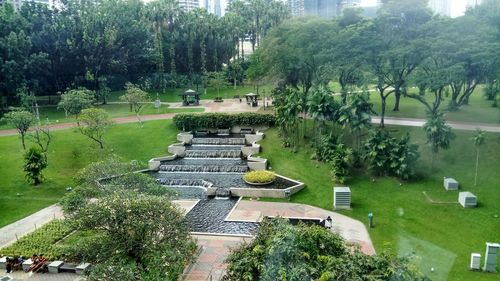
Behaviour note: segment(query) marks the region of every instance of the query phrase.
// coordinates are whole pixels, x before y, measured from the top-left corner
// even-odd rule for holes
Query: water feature
[[[231,188],[252,187],[243,181],[243,175],[248,169],[247,160],[242,158],[241,148],[245,143],[245,137],[241,135],[230,134],[225,136],[225,130],[223,135],[198,135],[192,139],[192,145],[186,145],[185,157],[162,162],[158,172],[151,172],[158,182],[177,191],[180,199],[201,199],[199,203],[185,216],[193,232],[236,234],[253,234],[258,227],[257,223],[224,221],[226,217],[237,202],[237,198],[231,197]],[[286,188],[295,184],[279,177],[271,186],[264,186],[261,188]],[[215,196],[211,197],[207,196],[207,188],[215,188]]]
[[[192,139],[192,144],[196,144],[217,145],[245,145],[245,138],[229,138],[231,137],[226,138],[220,137],[214,138],[208,137],[204,138],[200,137],[197,137]]]
[[[240,158],[241,156],[241,149],[237,150],[210,150],[205,149],[201,150],[186,150],[185,158]]]

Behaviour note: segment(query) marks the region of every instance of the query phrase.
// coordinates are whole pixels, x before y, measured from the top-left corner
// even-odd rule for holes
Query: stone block
[[[81,264],[76,267],[76,271],[75,273],[79,275],[83,275],[90,267],[91,266],[90,263],[83,263]]]
[[[29,270],[32,264],[32,263],[31,259],[29,259],[25,260],[22,264],[22,269],[25,271]]]
[[[0,260],[0,269],[6,269],[6,261],[7,257],[1,257]]]
[[[472,208],[477,206],[477,199],[475,195],[469,192],[460,192],[459,194],[459,198],[458,200],[461,205],[465,208]]]
[[[60,267],[65,263],[62,261],[52,261],[48,266],[49,273],[59,273],[59,271]]]
[[[458,190],[459,184],[455,179],[451,178],[444,178],[444,183],[443,183],[446,190]]]

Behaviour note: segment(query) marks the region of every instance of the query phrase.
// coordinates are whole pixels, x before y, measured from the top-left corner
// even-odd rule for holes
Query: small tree
[[[30,127],[34,122],[34,118],[33,114],[27,111],[23,110],[16,110],[14,111],[9,112],[4,116],[4,120],[16,128],[19,133],[20,134],[22,143],[23,149],[26,149],[25,142],[25,138],[26,134]]]
[[[47,163],[44,156],[40,149],[35,147],[31,147],[24,155],[25,162],[23,170],[26,172],[26,177],[27,181],[35,185],[37,185],[43,181],[43,176],[42,171],[47,167]]]
[[[216,89],[217,91],[217,98],[220,98],[220,89],[225,86],[226,86],[226,82],[224,77],[224,73],[222,72],[213,72],[209,73],[209,86]]]
[[[39,146],[40,149],[43,153],[45,160],[46,162],[47,160],[47,154],[49,146],[52,140],[52,137],[49,126],[41,126],[41,125],[36,127],[30,135],[30,140]]]
[[[149,97],[148,93],[142,90],[137,86],[131,83],[127,83],[126,86],[126,94],[120,96],[120,100],[128,103],[130,107],[130,111],[134,111],[141,125],[141,127],[143,123],[140,117],[140,113],[143,108],[146,104],[147,101],[149,101]]]
[[[436,154],[442,149],[448,149],[452,140],[455,138],[455,134],[452,132],[452,128],[447,125],[442,113],[437,113],[435,114],[429,115],[428,121],[424,124],[423,128],[426,134],[427,139],[427,143],[431,146],[432,157],[431,162],[431,170],[433,170],[434,164],[434,159]]]
[[[83,109],[79,117],[79,123],[78,127],[81,133],[91,139],[98,143],[101,149],[105,148],[104,147],[104,142],[103,137],[108,127],[112,125],[112,121],[106,111],[102,109],[93,108]]]
[[[61,100],[58,105],[58,109],[64,109],[66,117],[69,115],[74,115],[78,120],[78,116],[83,109],[91,107],[94,101],[94,92],[85,88],[80,88],[76,89],[72,89],[67,91],[61,95]]]
[[[475,136],[473,137],[474,143],[476,150],[476,157],[475,176],[474,184],[476,187],[477,183],[478,170],[479,160],[479,149],[482,144],[484,144],[485,140],[485,132],[480,129],[477,129]]]

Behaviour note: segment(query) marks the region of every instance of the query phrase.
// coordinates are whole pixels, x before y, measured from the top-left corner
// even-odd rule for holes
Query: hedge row
[[[275,116],[271,114],[249,113],[230,114],[220,113],[207,113],[201,114],[183,113],[181,114],[177,114],[173,119],[176,126],[179,130],[188,131],[200,129],[206,129],[229,128],[235,126],[272,126],[275,122]]]

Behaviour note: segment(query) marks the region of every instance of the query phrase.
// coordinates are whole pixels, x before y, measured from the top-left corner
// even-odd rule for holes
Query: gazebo
[[[182,97],[182,102],[184,106],[195,105],[199,105],[200,96],[201,94],[191,89],[189,89],[183,93],[182,93],[178,95]]]
[[[247,104],[252,106],[253,107],[259,106],[258,105],[258,95],[254,93],[249,93],[245,95],[246,100]]]

